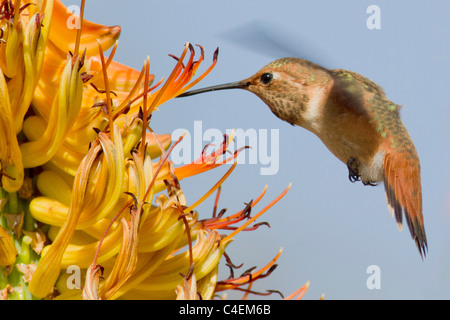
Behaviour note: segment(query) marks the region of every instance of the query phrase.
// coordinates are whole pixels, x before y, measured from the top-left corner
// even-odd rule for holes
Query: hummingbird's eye
[[[271,73],[263,73],[260,78],[260,82],[265,85],[269,84],[273,78],[273,74]]]

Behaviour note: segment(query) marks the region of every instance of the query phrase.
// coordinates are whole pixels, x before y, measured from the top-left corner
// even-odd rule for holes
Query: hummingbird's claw
[[[349,171],[349,179],[352,183],[356,182],[360,180],[360,177],[358,167],[358,162],[356,158],[352,157],[347,161],[347,167]]]
[[[353,183],[361,180],[360,179],[360,178],[358,166],[358,161],[356,158],[352,157],[347,161],[347,165],[349,172],[349,180]],[[375,186],[378,184],[377,183],[370,181],[362,181],[362,182],[365,186],[369,185],[370,186]]]
[[[369,181],[362,181],[365,186],[368,186],[366,185],[371,186],[377,186],[377,183]]]

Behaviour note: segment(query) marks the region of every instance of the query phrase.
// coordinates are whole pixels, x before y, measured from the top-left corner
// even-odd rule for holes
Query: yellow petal
[[[2,180],[3,188],[9,192],[15,192],[19,190],[23,183],[24,175],[21,150],[20,150],[13,125],[13,120],[8,91],[5,79],[0,69],[0,140],[1,144],[0,153],[0,165],[3,174],[1,180]]]
[[[11,265],[15,262],[17,254],[13,241],[9,234],[0,226],[0,266],[7,266]]]

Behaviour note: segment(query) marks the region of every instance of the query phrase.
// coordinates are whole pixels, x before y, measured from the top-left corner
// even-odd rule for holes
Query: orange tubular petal
[[[147,133],[148,121],[148,117],[149,115],[147,107],[148,99],[148,95],[144,93],[143,100],[142,110],[143,114],[142,116],[143,120],[143,127],[141,139],[141,154],[143,158],[145,155],[145,149],[147,148],[146,141]],[[150,61],[148,55],[145,64],[145,73],[144,84],[144,88],[146,88],[149,86],[150,76],[149,72],[150,66]]]
[[[147,199],[148,195],[149,195],[161,170],[163,166],[166,162],[171,152],[174,148],[184,137],[186,133],[183,134],[183,135],[179,137],[179,138],[171,147],[166,154],[165,153],[163,160],[162,158],[158,167],[154,173],[151,181],[149,185],[145,194],[144,199]]]
[[[295,298],[293,297],[298,296],[294,299],[298,300],[300,300],[304,295],[308,289],[309,287],[309,283],[310,283],[309,281],[301,287],[283,300],[291,300]]]
[[[53,16],[58,18],[53,20],[51,31],[49,34],[49,39],[57,45],[60,49],[66,55],[68,51],[74,52],[76,43],[78,28],[67,28],[67,22],[72,20],[72,12],[68,11],[66,6],[59,0],[55,0],[53,8]],[[81,51],[87,48],[87,54],[90,55],[96,50],[97,45],[90,35],[90,33],[97,33],[98,39],[102,39],[102,45],[105,52],[108,49],[120,35],[121,29],[119,26],[104,26],[84,19],[83,22],[79,44]]]
[[[179,180],[181,180],[192,176],[197,175],[215,168],[234,159],[236,157],[234,157],[226,159],[227,160],[222,163],[218,164],[199,164],[193,163],[179,167],[174,169],[175,174]]]
[[[159,100],[161,99],[165,92],[172,82],[177,72],[179,67],[180,67],[189,47],[189,43],[187,43],[183,52],[175,67],[170,75],[162,88],[156,93],[155,94],[156,96],[152,101],[149,108],[149,113],[152,113],[155,108],[159,105]]]
[[[207,219],[203,221],[202,222],[206,228],[211,229],[219,229],[222,227],[227,226],[236,222],[235,218],[236,219],[239,218],[243,213],[244,209],[230,216],[228,216],[224,218],[215,218]],[[251,206],[252,208],[261,200],[265,193],[267,189],[267,184],[264,189],[260,195],[253,201],[252,202]]]
[[[136,92],[140,87],[140,85],[144,76],[145,69],[144,65],[133,87],[129,93],[122,101],[118,107],[116,109],[117,111],[114,116],[115,119],[120,115],[134,102],[148,92],[146,92],[142,93],[142,94],[135,98],[133,98]]]
[[[204,48],[200,45],[197,44],[196,46],[198,46],[200,48],[201,52],[199,60],[194,62],[193,67],[193,73],[195,74],[196,71],[202,62],[203,62],[204,58]]]
[[[207,75],[208,75],[210,71],[214,68],[217,62],[218,52],[218,48],[217,48],[214,54],[213,61],[212,65],[201,75],[195,80],[186,86],[181,90],[178,93],[177,91],[177,95],[181,94],[186,91],[188,90],[202,80]]]
[[[129,99],[130,104],[132,104],[143,97],[143,96],[148,94],[153,90],[156,88],[161,85],[161,84],[164,80],[164,78],[163,78],[159,80],[158,83],[151,87],[146,90],[132,99],[130,101]],[[127,107],[128,106],[123,103],[122,102],[120,111],[117,113],[119,114],[123,112]],[[141,72],[145,72],[145,67],[141,70],[144,70]],[[139,81],[143,80],[140,78],[139,78],[140,79]],[[144,73],[141,74],[144,75]],[[128,100],[127,102],[128,104]]]
[[[109,82],[108,76],[102,48],[101,45],[100,40],[97,40],[101,60],[103,76],[105,88],[106,96],[106,102],[108,114],[108,124],[110,131],[112,131],[113,121],[113,116],[111,104]],[[111,140],[114,145],[114,135],[111,135]]]
[[[290,183],[287,188],[276,198],[263,209],[258,213],[241,226],[229,235],[222,240],[225,241],[232,238],[238,233],[244,229],[269,209],[283,197],[291,187]]]
[[[270,269],[275,263],[279,258],[282,252],[283,248],[281,248],[275,257],[265,266],[259,270],[251,273],[251,276],[247,275],[237,278],[224,280],[217,283],[215,292],[218,292],[231,289],[236,288],[240,286],[254,281],[266,271]],[[251,279],[250,281],[248,280]]]
[[[100,56],[94,56],[89,58],[90,60],[91,65],[90,67],[92,72],[95,67],[99,69],[96,74],[91,77],[87,83],[96,83],[99,85],[103,85],[104,83],[104,79],[100,79],[98,78],[103,77],[103,73],[101,69],[103,68],[100,58]],[[116,41],[106,62],[105,65],[106,68],[109,68],[111,64],[115,64],[116,65],[121,66],[125,69],[130,69],[136,72],[135,70],[127,67],[125,67],[119,63],[113,60],[116,50],[118,46],[118,41]]]
[[[184,213],[188,213],[196,207],[212,194],[228,177],[232,172],[235,168],[237,164],[237,162],[236,161],[233,165],[219,181],[203,196],[192,205],[185,209],[184,212]]]
[[[171,95],[175,94],[178,90],[180,88],[192,78],[192,68],[193,60],[195,53],[194,49],[193,49],[192,45],[189,45],[190,52],[190,56],[187,65],[184,67],[182,67],[182,71],[180,75],[176,77],[171,88]]]
[[[253,282],[249,283],[248,287],[243,297],[242,296],[242,300],[247,300],[248,296],[253,284]]]
[[[83,22],[85,4],[85,0],[81,0],[81,4],[80,15],[79,20],[80,18],[80,25],[78,29],[77,30],[74,53],[77,54],[79,53],[79,46],[80,46]]]
[[[215,168],[229,162],[237,157],[243,148],[236,151],[229,157],[221,161],[221,163],[215,163],[219,158],[227,152],[226,148],[232,140],[231,136],[227,141],[227,143],[222,143],[223,147],[219,148],[210,154],[206,156],[202,154],[200,158],[197,159],[191,163],[174,169],[175,174],[179,180],[195,175],[202,173]]]

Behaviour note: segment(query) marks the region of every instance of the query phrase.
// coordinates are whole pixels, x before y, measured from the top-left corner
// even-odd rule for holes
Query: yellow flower
[[[170,153],[183,137],[172,143],[170,134],[155,134],[150,127],[151,116],[162,104],[184,92],[203,79],[216,65],[218,52],[214,52],[212,64],[199,76],[194,77],[204,60],[204,48],[199,46],[200,56],[197,60],[194,46],[187,42],[182,52],[169,76],[155,84],[149,69],[149,57],[145,61],[141,72],[113,60],[121,28],[117,26],[108,27],[80,19],[80,29],[67,29],[67,19],[74,19],[59,0],[23,1],[2,1],[1,7],[0,80],[0,171],[1,178],[0,257],[0,266],[0,288],[7,297],[21,299],[38,298],[78,299],[211,299],[219,292],[232,289],[249,292],[253,282],[270,274],[279,255],[262,269],[222,281],[218,280],[219,260],[227,257],[225,250],[240,231],[257,229],[262,223],[251,224],[285,195],[289,187],[253,217],[251,211],[264,195],[265,191],[241,211],[228,216],[221,212],[203,220],[194,209],[214,192],[219,196],[221,187],[236,166],[235,160],[241,149],[228,156],[227,148],[233,138],[225,136],[222,147],[209,154],[204,151],[196,161],[176,168],[169,159]],[[212,184],[202,197],[192,203],[186,200],[179,181],[233,161],[232,165],[220,180]],[[10,236],[13,226],[7,223],[6,215],[13,215],[24,231],[16,229]],[[10,270],[16,278],[21,274],[19,283],[8,283]],[[69,271],[78,269],[79,278],[74,283]],[[234,230],[228,235],[219,234],[219,230]],[[111,48],[110,56],[106,58],[103,53]]]
[[[0,226],[0,266],[7,266],[11,265],[15,262],[16,258],[17,252],[14,246],[14,242],[12,240],[10,236],[3,227]]]

